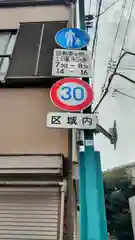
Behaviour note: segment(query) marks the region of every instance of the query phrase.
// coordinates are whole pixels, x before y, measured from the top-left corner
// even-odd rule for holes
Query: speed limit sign
[[[91,86],[87,83],[80,79],[74,78],[66,78],[56,82],[52,87],[50,91],[50,97],[54,105],[55,105],[60,109],[72,112],[80,111],[86,108],[92,103],[93,99],[93,92]]]

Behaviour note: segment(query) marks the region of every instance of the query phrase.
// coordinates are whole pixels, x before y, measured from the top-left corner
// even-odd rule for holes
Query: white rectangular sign
[[[76,50],[58,49],[54,49],[53,56],[53,57],[52,76],[71,77],[91,77],[92,74],[91,69],[92,69],[91,65],[91,61],[90,52],[82,50]]]
[[[49,112],[47,115],[47,119],[46,123],[47,127],[54,128],[60,128],[83,129],[95,129],[97,128],[98,120],[96,115],[91,114],[75,113],[57,112]]]

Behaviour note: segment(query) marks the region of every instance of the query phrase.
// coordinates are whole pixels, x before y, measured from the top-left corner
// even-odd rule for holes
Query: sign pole
[[[101,239],[104,240],[108,240],[107,224],[106,217],[105,205],[104,194],[103,177],[100,158],[100,153],[97,151],[95,151],[95,160],[96,166],[97,180],[98,196],[98,200],[100,212],[100,229],[101,233],[100,231]]]
[[[86,196],[86,189],[85,185],[86,187],[85,178],[85,169],[84,156],[84,152],[79,152],[78,155],[79,174],[79,201],[80,209],[79,207],[80,211],[80,240],[86,239],[87,240],[87,213]]]
[[[94,121],[95,115],[93,113],[91,117],[91,107],[89,107],[93,100],[93,91],[89,84],[89,78],[91,75],[91,66],[90,55],[87,49],[90,39],[90,35],[85,31],[84,0],[79,0],[80,29],[73,27],[74,5],[71,6],[71,11],[72,15],[71,19],[71,28],[66,28],[62,29],[56,33],[55,38],[56,43],[64,49],[54,49],[52,73],[53,76],[68,77],[55,83],[51,89],[50,96],[53,103],[60,109],[68,111],[68,115],[65,113],[50,113],[47,117],[47,125],[48,127],[78,129],[77,134],[78,135],[77,142],[79,149],[78,153],[79,165],[79,170],[80,178],[79,176],[80,210],[80,234],[81,240],[107,240],[107,234],[105,210],[103,184],[102,173],[100,163],[100,154],[94,151],[93,136],[93,130],[97,130],[98,123],[96,123],[97,117]],[[70,178],[68,187],[70,194],[68,192],[69,200],[69,204],[68,219],[70,234],[68,235],[68,239],[72,239],[72,221],[70,221],[70,216],[72,220],[72,154],[73,156],[72,147],[72,130],[69,130],[69,174]],[[114,136],[108,133],[109,138],[114,143]],[[71,114],[71,112],[78,112],[81,111],[81,113]],[[99,128],[105,131],[102,132],[106,132],[103,128]]]
[[[73,177],[72,173],[73,169],[72,168],[73,165],[72,161],[73,153],[72,144],[73,140],[72,138],[73,134],[72,129],[68,129],[68,187],[67,204],[67,236],[67,240],[73,239],[73,196]],[[71,10],[70,8],[71,18],[71,22],[72,28],[74,25],[74,15],[75,3],[71,4]]]
[[[79,158],[79,172],[80,176],[79,180],[80,196],[80,240],[106,240],[108,239],[106,219],[105,209],[103,184],[102,173],[100,162],[100,157],[99,153],[94,151],[93,138],[93,131],[85,131],[84,136],[85,134],[84,141],[84,149],[85,147],[84,153],[79,152],[78,156]],[[79,0],[80,29],[85,30],[85,21],[84,0]],[[82,80],[89,82],[88,77]],[[91,112],[91,106],[87,111]]]

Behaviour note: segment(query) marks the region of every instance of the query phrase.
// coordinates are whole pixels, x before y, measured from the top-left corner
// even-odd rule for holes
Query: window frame
[[[12,53],[8,54],[6,53],[9,45],[10,43],[10,41],[13,35],[17,35],[17,33],[18,29],[8,29],[4,30],[5,29],[1,30],[0,29],[0,34],[4,33],[3,34],[3,35],[9,33],[9,38],[6,43],[4,50],[4,54],[0,54],[0,73],[1,71],[2,65],[4,61],[5,58],[8,58],[9,60],[10,61]],[[3,82],[4,81],[5,83],[5,78],[8,68],[7,66],[7,69],[5,73],[4,80],[2,81],[0,78],[0,82]]]
[[[62,28],[65,28],[70,25],[69,24],[68,20],[64,20],[60,21],[44,21],[36,22],[38,21],[32,22],[20,22],[18,31],[15,45],[12,53],[11,60],[5,79],[6,80],[5,84],[8,86],[25,86],[30,87],[30,86],[34,87],[38,86],[48,88],[50,88],[54,83],[55,82],[61,78],[59,77],[53,77],[50,75],[41,75],[39,74],[35,75],[33,74],[21,75],[19,71],[19,75],[15,75],[10,73],[10,67],[12,70],[12,66],[13,62],[11,61],[15,61],[15,57],[14,54],[16,53],[16,49],[18,46],[18,39],[20,36],[21,31],[21,27],[24,25],[28,25],[28,24],[32,25],[37,24],[43,24],[41,25],[52,24],[52,23],[57,26],[58,23],[58,28],[59,28],[59,24],[61,25],[62,23],[62,27],[59,29],[56,32]],[[59,47],[55,42],[56,48]],[[40,38],[41,36],[41,31],[40,33]],[[21,65],[22,64],[18,65],[21,66]],[[37,57],[36,60],[37,62]],[[54,46],[53,48],[55,48]],[[35,73],[34,71],[33,73]],[[43,44],[43,41],[42,42]],[[41,59],[41,56],[40,57]],[[52,62],[52,59],[51,60]],[[22,65],[23,67],[23,64]]]
[[[17,32],[15,44],[11,55],[9,67],[7,68],[7,72],[5,75],[4,82],[0,82],[0,88],[23,88],[25,87],[30,88],[28,87],[36,88],[40,87],[41,88],[50,88],[56,81],[60,79],[60,77],[52,77],[51,75],[47,76],[41,75],[40,74],[36,76],[34,75],[26,75],[28,76],[22,75],[15,75],[10,73],[10,69],[11,68],[13,63],[12,63],[15,58],[14,54],[16,53],[16,49],[18,46],[18,40],[21,28],[21,24],[28,24],[28,23],[32,24],[36,23],[38,22],[36,20],[35,22],[20,22],[18,27]],[[55,23],[60,23],[66,25],[61,27],[64,28],[65,28],[69,26],[69,21],[67,20],[64,20],[60,21],[51,21]],[[16,32],[16,29],[8,29],[5,31],[4,29],[3,32],[9,32],[11,31]],[[47,21],[42,21],[37,23],[45,24],[49,22]],[[56,44],[56,48],[58,47]],[[1,30],[0,32],[2,32]]]

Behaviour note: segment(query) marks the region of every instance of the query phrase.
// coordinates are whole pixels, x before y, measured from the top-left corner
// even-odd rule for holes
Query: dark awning
[[[0,0],[0,7],[6,7],[21,6],[35,6],[39,5],[37,6],[42,5],[67,5],[71,3],[73,1],[69,0],[65,1],[67,0]]]

